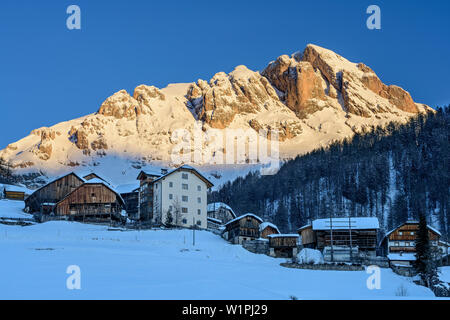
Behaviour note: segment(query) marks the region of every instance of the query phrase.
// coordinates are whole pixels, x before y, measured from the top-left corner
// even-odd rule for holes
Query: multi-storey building
[[[163,171],[161,175],[152,174],[141,172],[138,178],[141,182],[140,193],[140,214],[141,220],[150,221],[154,224],[168,225],[180,227],[190,227],[194,226],[205,229],[207,228],[207,190],[214,185],[197,170],[190,166],[185,165],[170,171]]]

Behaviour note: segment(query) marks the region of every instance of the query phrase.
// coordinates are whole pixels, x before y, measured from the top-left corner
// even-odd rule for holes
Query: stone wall
[[[243,242],[242,246],[247,250],[253,253],[260,254],[264,254],[268,255],[269,253],[269,242],[266,240],[255,239],[257,240],[245,241]]]

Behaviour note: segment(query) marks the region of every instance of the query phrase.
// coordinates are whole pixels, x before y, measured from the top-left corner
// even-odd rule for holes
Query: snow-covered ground
[[[440,280],[444,282],[450,283],[450,266],[444,266],[446,267],[442,267],[438,270],[440,271],[439,276]]]
[[[263,255],[252,254],[238,245],[231,245],[218,236],[206,231],[196,231],[196,246],[192,245],[192,230],[109,231],[107,226],[90,225],[67,222],[50,222],[26,227],[0,225],[0,299],[221,299],[288,299],[292,296],[303,299],[434,299],[431,290],[416,285],[408,278],[396,275],[389,269],[381,269],[381,290],[368,290],[366,283],[369,275],[364,272],[318,271],[283,268],[279,265],[286,259],[276,259]],[[66,271],[69,265],[78,265],[81,270],[81,290],[67,290],[66,281],[69,276]],[[0,211],[6,217],[8,212],[17,216],[20,202],[0,201]],[[406,296],[399,296],[399,291],[406,292]]]
[[[17,201],[1,199],[0,202],[0,218],[28,219],[32,219],[34,217],[33,216],[24,212],[23,213],[24,206],[24,202],[22,201]]]

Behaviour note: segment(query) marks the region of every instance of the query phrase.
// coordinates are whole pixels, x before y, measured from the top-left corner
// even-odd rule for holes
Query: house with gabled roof
[[[419,222],[414,220],[409,220],[390,231],[386,233],[380,245],[391,264],[399,266],[412,266],[414,261],[416,260],[415,255],[416,251],[415,246],[415,242],[417,238],[417,233],[419,229]],[[439,242],[442,234],[436,229],[429,225],[427,225],[428,230],[428,234],[432,248],[439,250]]]
[[[340,217],[336,218],[331,218],[317,219],[306,225],[298,229],[298,232],[301,237],[303,247],[321,250],[333,248],[342,248],[342,259],[347,259],[346,256],[350,252],[349,248],[352,247],[352,252],[356,250],[370,256],[376,256],[377,242],[377,235],[379,228],[379,220],[375,217]]]
[[[260,236],[260,225],[265,221],[256,215],[251,213],[247,213],[236,218],[232,220],[225,224],[225,228],[223,236],[229,241],[234,244],[243,244],[243,242],[258,239]]]
[[[68,194],[74,190],[85,182],[85,180],[73,172],[72,172],[55,179],[33,192],[30,196],[25,199],[25,209],[30,213],[41,213],[45,214],[51,212],[47,212],[51,207],[62,199]]]
[[[67,216],[70,220],[81,221],[102,221],[121,220],[122,218],[121,214],[124,207],[125,203],[120,194],[114,190],[112,186],[103,180],[96,177],[84,182],[84,183],[68,194],[62,199],[55,204],[53,211],[56,216]]]
[[[221,228],[229,221],[236,218],[236,215],[231,207],[226,204],[222,202],[216,202],[212,203],[209,203],[207,207],[207,215],[208,229],[212,230],[216,230]]]
[[[152,224],[181,227],[195,227],[203,229],[207,229],[207,190],[214,185],[202,174],[192,166],[184,165],[172,170],[162,170],[161,174],[149,173],[142,171],[137,178],[140,182],[139,216],[141,221],[150,221]]]

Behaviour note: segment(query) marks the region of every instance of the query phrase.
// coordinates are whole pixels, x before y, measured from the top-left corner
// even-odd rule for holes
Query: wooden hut
[[[274,257],[282,257],[289,258],[297,255],[298,251],[297,246],[299,236],[296,234],[273,234],[269,235],[268,234],[270,253],[270,255]]]
[[[301,242],[304,248],[315,248],[317,240],[311,224],[298,228],[298,232],[301,237]]]
[[[245,241],[253,240],[259,238],[259,227],[263,220],[259,217],[251,213],[247,213],[232,220],[225,224],[225,238],[231,242],[235,244],[241,244]]]
[[[276,234],[280,234],[280,232],[277,226],[269,222],[264,222],[260,224],[259,230],[260,234],[260,238],[269,239],[269,235]]]
[[[85,181],[73,172],[56,179],[42,187],[38,189],[25,199],[25,206],[26,210],[30,213],[36,213],[41,212],[43,203],[47,205],[51,204],[55,204],[65,197],[68,194],[73,191],[85,182]]]
[[[13,188],[7,187],[5,187],[3,191],[4,195],[4,198],[10,200],[24,201],[26,195],[24,191],[17,190]]]
[[[99,221],[120,220],[122,209],[125,204],[121,196],[106,183],[102,180],[96,179],[91,179],[78,187],[67,195],[55,205],[55,214],[61,216],[69,216],[71,219],[79,221]]]

